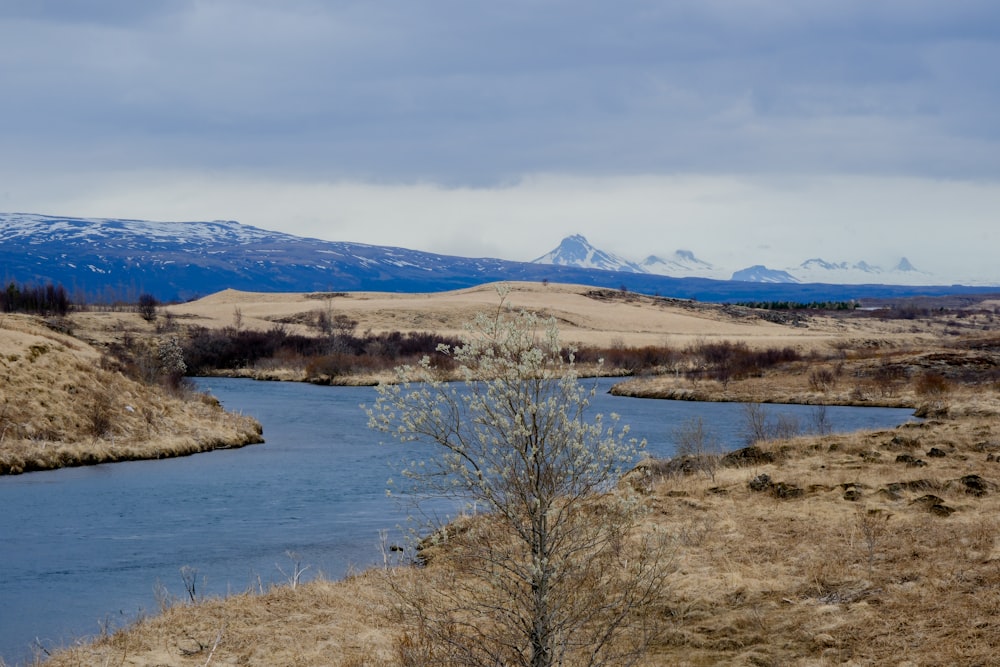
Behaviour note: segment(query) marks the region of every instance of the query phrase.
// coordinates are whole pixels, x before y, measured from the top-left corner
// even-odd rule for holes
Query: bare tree
[[[155,320],[157,315],[157,308],[159,304],[158,300],[152,294],[144,293],[138,297],[138,311],[141,317],[146,321],[151,322]]]
[[[772,419],[770,412],[761,402],[749,402],[742,404],[744,419],[744,435],[747,446],[770,440],[791,438],[799,434],[801,430],[798,421],[793,415],[779,414],[776,418]]]
[[[771,434],[768,419],[768,414],[764,405],[758,402],[748,402],[741,405],[744,417],[744,434],[745,440],[748,445],[752,445],[770,439]]]
[[[535,315],[506,308],[507,288],[500,288],[500,304],[495,312],[478,316],[468,328],[461,347],[438,347],[455,361],[466,382],[460,384],[439,382],[428,358],[416,367],[399,368],[397,384],[379,386],[379,398],[368,412],[371,426],[405,441],[428,443],[428,459],[413,462],[404,472],[423,494],[459,498],[486,513],[439,529],[427,544],[440,544],[447,554],[416,578],[434,585],[399,590],[426,646],[422,658],[443,665],[517,665],[526,666],[628,664],[638,657],[660,625],[651,610],[661,598],[667,577],[665,542],[655,532],[636,530],[645,509],[639,497],[616,483],[635,461],[640,444],[626,438],[628,429],[598,415],[588,422],[586,411],[593,392],[580,385],[571,356],[563,353],[553,321],[542,327]]]

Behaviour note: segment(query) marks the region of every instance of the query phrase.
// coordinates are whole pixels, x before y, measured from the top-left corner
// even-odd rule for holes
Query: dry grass
[[[917,664],[990,664],[1000,635],[990,617],[1000,596],[1000,551],[995,541],[998,467],[979,448],[981,437],[995,436],[993,419],[904,427],[894,432],[803,439],[767,445],[779,462],[719,473],[713,486],[698,478],[665,480],[652,489],[659,512],[682,546],[684,565],[675,582],[673,640],[658,650],[660,664],[896,664],[904,656]],[[927,464],[917,468],[895,460],[902,452],[913,455]],[[751,490],[749,483],[765,473],[772,481],[760,491]],[[931,447],[949,448],[944,458],[926,457]],[[986,481],[986,494],[979,496],[974,474]]]
[[[141,620],[128,629],[99,639],[91,644],[74,648],[57,654],[45,664],[83,666],[111,664],[150,667],[169,665],[365,665],[376,666],[392,664],[394,631],[389,626],[394,615],[393,606],[384,586],[384,579],[378,572],[369,572],[334,583],[319,579],[297,587],[276,587],[262,594],[250,592],[221,599],[210,599],[194,604],[175,604],[156,616]]]
[[[761,346],[795,345],[803,349],[822,348],[843,337],[839,323],[816,317],[809,327],[796,327],[772,323],[747,314],[746,309],[728,309],[718,306],[644,296],[577,285],[513,283],[507,302],[514,308],[523,308],[555,318],[566,343],[607,346],[615,342],[633,346],[656,345],[684,346],[704,339],[739,340]],[[233,325],[236,311],[242,327],[265,330],[279,322],[306,321],[305,315],[323,309],[359,321],[359,329],[377,333],[397,331],[433,331],[443,335],[458,335],[477,312],[496,308],[497,296],[494,286],[485,286],[432,294],[344,293],[325,299],[321,295],[296,293],[278,294],[249,293],[227,290],[193,302],[166,307],[164,311],[173,314],[178,322],[198,324],[212,329]],[[902,334],[897,329],[874,322],[865,322],[865,337],[894,337]],[[287,324],[290,331],[309,333],[305,324]]]
[[[197,395],[186,395],[132,380],[102,363],[101,353],[81,340],[49,330],[35,318],[7,315],[0,323],[0,475],[96,463],[185,455],[222,447],[234,447],[261,441],[259,424],[251,419],[223,411],[216,402]]]
[[[535,286],[522,295],[526,302],[549,289],[559,296],[545,307],[583,337],[604,342],[620,335],[627,344],[718,335],[773,344],[786,340],[822,353],[810,362],[796,362],[757,378],[726,383],[682,381],[674,377],[645,378],[629,384],[630,394],[733,399],[921,406],[928,420],[887,431],[803,437],[760,444],[768,456],[743,465],[723,465],[707,474],[635,475],[623,481],[643,489],[652,509],[647,519],[669,533],[675,570],[658,619],[662,633],[643,665],[992,665],[1000,651],[1000,459],[1000,394],[995,383],[919,382],[923,372],[964,372],[964,353],[931,324],[815,320],[804,332],[739,319],[714,309],[646,303],[644,309],[671,313],[660,325],[627,319],[636,302],[611,303],[582,296],[572,288]],[[397,609],[386,572],[375,570],[337,582],[321,582],[190,605],[179,605],[106,638],[59,653],[47,663],[56,667],[84,665],[266,665],[402,667],[421,664],[418,628],[408,627]],[[376,327],[416,315],[389,316],[393,302],[413,304],[405,296],[334,297],[367,327],[363,312],[369,307]],[[234,295],[223,295],[216,303],[191,304],[185,314],[205,322],[211,305],[223,326],[230,323]],[[241,295],[244,323],[268,322],[260,297]],[[490,293],[471,290],[453,295],[470,308],[492,302]],[[425,317],[452,317],[436,310],[446,307],[427,296]],[[421,569],[393,570],[395,577],[434,577]],[[567,314],[579,297],[586,299],[588,316]],[[446,568],[448,553],[438,553],[427,568]],[[601,329],[594,307],[616,323]],[[883,372],[888,365],[908,370],[904,378]],[[698,320],[703,332],[684,330]],[[645,331],[630,339],[630,326]]]

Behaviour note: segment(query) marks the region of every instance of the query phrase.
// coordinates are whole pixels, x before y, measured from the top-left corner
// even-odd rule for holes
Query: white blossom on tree
[[[617,416],[586,418],[593,390],[583,387],[570,354],[562,348],[554,321],[541,323],[536,315],[507,308],[508,287],[501,287],[498,310],[477,316],[467,329],[462,346],[438,348],[454,361],[465,382],[442,382],[429,360],[397,370],[396,383],[379,385],[377,402],[368,411],[371,426],[404,441],[427,443],[426,455],[402,471],[422,494],[457,497],[484,514],[438,531],[432,539],[449,540],[433,585],[406,591],[406,608],[414,615],[426,646],[425,658],[439,664],[544,666],[570,664],[626,664],[641,653],[647,639],[660,628],[652,611],[666,582],[665,551],[658,536],[635,531],[645,509],[639,497],[617,482],[635,463],[641,444],[629,439]]]
[[[158,359],[161,371],[168,376],[181,376],[188,371],[184,360],[183,349],[176,338],[172,337],[161,342],[158,347]]]

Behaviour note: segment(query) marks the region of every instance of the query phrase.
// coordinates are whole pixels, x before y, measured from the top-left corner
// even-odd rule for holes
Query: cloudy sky
[[[950,279],[1000,280],[1000,4],[993,0],[674,0],[508,0],[504,2],[381,0],[0,0],[0,211],[161,220],[226,219],[323,239],[393,245],[442,253],[530,260],[553,248],[565,234],[582,233],[598,246],[633,259],[688,248],[708,262],[735,269],[758,263],[785,269],[811,257],[890,264],[905,256],[917,267]]]

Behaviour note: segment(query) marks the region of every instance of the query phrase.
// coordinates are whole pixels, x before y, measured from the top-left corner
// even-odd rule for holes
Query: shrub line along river
[[[186,599],[180,568],[194,568],[198,594],[219,595],[284,581],[293,566],[289,553],[312,573],[338,579],[351,568],[372,565],[379,559],[379,530],[393,530],[405,521],[405,509],[385,495],[386,480],[397,473],[406,448],[396,443],[377,446],[386,436],[368,430],[366,414],[358,406],[375,402],[375,388],[334,387],[221,378],[198,379],[199,387],[217,396],[226,408],[254,416],[263,424],[266,444],[172,459],[97,465],[0,478],[0,656],[12,666],[30,658],[33,642],[50,649],[131,621],[139,614],[159,611],[154,588],[166,589],[174,598]],[[726,449],[742,447],[744,418],[741,404],[684,402],[616,397],[606,393],[614,379],[599,379],[591,413],[619,413],[634,437],[646,439],[651,456],[671,456],[675,427],[696,416],[701,418]],[[835,431],[890,428],[913,418],[909,409],[829,407],[825,413]],[[794,405],[766,406],[773,416],[786,415],[808,428],[816,408]]]

